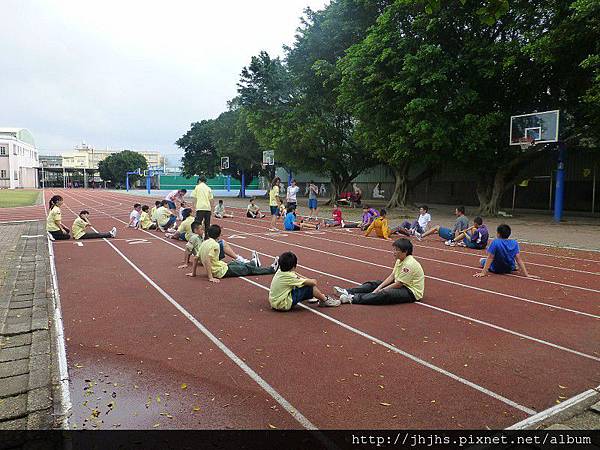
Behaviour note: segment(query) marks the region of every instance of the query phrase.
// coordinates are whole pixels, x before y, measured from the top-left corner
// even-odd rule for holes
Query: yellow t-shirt
[[[156,221],[157,220],[156,213],[158,208],[155,206],[151,208],[150,213],[150,217],[152,221]]]
[[[279,204],[277,200],[277,198],[279,195],[279,186],[275,185],[271,189],[269,193],[269,205],[272,206],[278,206]]]
[[[190,237],[192,233],[191,226],[194,220],[194,216],[189,216],[184,220],[182,221],[178,228],[178,232],[181,234],[184,234],[185,239],[188,240]]]
[[[201,261],[207,258],[210,260],[210,264],[212,269],[212,273],[213,277],[220,278],[224,276],[228,269],[227,264],[219,260],[220,247],[218,242],[210,237],[200,245],[199,252],[199,256]]]
[[[186,249],[192,254],[197,257],[199,254],[200,248],[203,242],[203,238],[199,235],[194,233],[190,237],[187,244],[186,245]]]
[[[143,211],[142,211],[140,219],[140,223],[143,230],[147,230],[152,224],[152,220],[150,216],[147,212]]]
[[[289,310],[292,306],[292,289],[295,287],[301,287],[305,281],[305,279],[300,277],[293,271],[284,271],[279,270],[275,273],[270,286],[269,297],[269,301],[272,308],[278,310]]]
[[[57,220],[59,223],[62,219],[61,209],[57,206],[54,206],[49,213],[47,218],[46,229],[48,231],[59,231],[62,229],[56,224]]]
[[[388,238],[391,234],[391,230],[389,229],[388,222],[387,218],[377,217],[371,224],[365,232],[365,236],[369,236],[373,230],[376,234],[379,238]]]
[[[79,217],[77,217],[73,223],[71,230],[74,239],[80,239],[85,233],[85,229],[87,224],[84,220]]]
[[[192,197],[196,199],[196,209],[204,211],[211,211],[210,200],[214,199],[213,198],[213,194],[211,188],[202,182],[197,185],[191,195]]]
[[[157,215],[157,222],[160,226],[164,226],[168,221],[171,215],[172,215],[170,210],[166,207],[162,206],[157,209],[156,217]]]
[[[419,262],[411,255],[409,255],[402,261],[398,260],[397,259],[393,269],[395,282],[401,282],[412,292],[417,300],[423,299],[424,291],[424,272]]]

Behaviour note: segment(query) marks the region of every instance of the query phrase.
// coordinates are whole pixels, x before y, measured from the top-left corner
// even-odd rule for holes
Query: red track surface
[[[503,428],[600,383],[600,254],[527,245],[522,254],[539,281],[515,276],[472,277],[480,255],[467,250],[446,248],[435,236],[414,246],[428,278],[423,303],[374,307],[353,305],[324,309],[310,306],[287,313],[272,312],[266,299],[270,276],[223,280],[219,285],[209,284],[203,276],[192,280],[176,267],[182,259],[183,243],[164,239],[160,233],[124,229],[133,201],[151,204],[151,198],[95,191],[59,190],[45,192],[64,196],[63,219],[68,224],[79,209],[89,209],[94,226],[102,231],[117,225],[119,237],[110,241],[54,242],[63,313],[74,413],[72,424],[101,427],[160,428],[300,428],[312,424],[319,428]],[[321,289],[330,293],[333,285],[351,286],[356,282],[385,277],[393,263],[389,242],[364,237],[355,231],[329,229],[319,234],[267,232],[268,222],[237,218],[214,221],[224,226],[224,238],[242,255],[258,249],[264,264],[273,256],[292,249],[298,256],[300,273],[318,279]],[[285,400],[278,402],[201,332],[167,297],[180,305],[250,367]],[[99,418],[91,418],[94,407],[100,412]]]

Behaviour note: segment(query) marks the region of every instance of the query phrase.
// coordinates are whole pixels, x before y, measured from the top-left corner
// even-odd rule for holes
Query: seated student
[[[389,228],[388,221],[386,217],[387,213],[385,209],[382,208],[379,213],[379,217],[376,218],[367,229],[364,236],[369,236],[374,230],[378,237],[385,239],[390,239],[391,231]]]
[[[362,221],[360,225],[361,229],[364,231],[369,227],[374,220],[375,218],[379,216],[379,212],[375,209],[370,207],[371,206],[364,204],[363,209]]]
[[[285,216],[284,223],[284,230],[289,231],[297,231],[305,229],[309,229],[318,230],[321,224],[306,223],[302,220],[298,221],[294,207],[289,207]]]
[[[469,221],[465,214],[465,210],[464,206],[460,206],[455,209],[455,214],[457,218],[453,229],[448,228],[438,225],[432,228],[421,235],[416,237],[420,240],[433,233],[438,233],[441,238],[445,241],[446,245],[450,245],[451,240],[456,236],[465,230],[469,228]]]
[[[201,261],[198,258],[200,245],[202,244],[203,240],[204,228],[202,227],[202,223],[194,221],[191,225],[191,234],[185,248],[184,259],[184,264],[177,267],[180,268],[185,268],[189,266],[190,258],[191,256],[196,258],[196,265],[202,265]],[[228,256],[234,260],[243,263],[248,263],[250,260],[236,254],[224,240],[218,240],[220,250],[219,255],[219,259],[221,260]],[[252,252],[252,259],[258,260],[258,265],[260,265],[259,255],[254,249]],[[195,268],[193,273],[197,273]]]
[[[49,239],[54,240],[66,240],[70,239],[69,230],[67,227],[62,224],[62,216],[60,208],[63,203],[63,198],[58,195],[54,195],[49,201],[48,215],[46,223],[46,229]]]
[[[539,278],[529,274],[521,257],[518,242],[513,239],[509,239],[511,232],[510,225],[502,224],[497,227],[497,240],[495,238],[487,250],[487,258],[483,258],[479,261],[482,267],[482,271],[473,275],[476,277],[484,277],[490,272],[498,274],[510,273],[517,270],[517,264],[525,277],[534,278]]]
[[[166,233],[165,237],[174,239],[178,240],[187,241],[192,234],[191,229],[191,225],[194,220],[194,216],[192,216],[192,212],[191,208],[184,208],[181,213],[183,219],[178,228],[174,233]]]
[[[170,231],[172,226],[174,226],[176,221],[176,216],[172,214],[171,210],[168,208],[168,204],[167,200],[162,200],[161,205],[156,211],[158,229],[163,232],[174,232],[174,230]]]
[[[392,244],[393,251],[396,261],[393,269],[389,276],[383,281],[368,281],[357,287],[345,289],[338,287],[333,288],[340,296],[341,303],[373,305],[379,305],[416,302],[422,299],[424,294],[424,272],[419,262],[412,256],[413,246],[410,240],[405,238],[400,238]]]
[[[342,211],[337,202],[336,202],[332,211],[332,219],[327,219],[323,222],[325,227],[333,227],[340,226],[343,228],[355,228],[360,225],[357,223],[347,223],[343,220],[343,216]]]
[[[224,204],[222,198],[215,207],[214,210],[214,216],[221,219],[224,218],[232,218],[234,214],[229,214],[225,212],[225,209]]]
[[[477,216],[474,220],[474,226],[457,235],[450,241],[449,246],[454,246],[456,245],[473,249],[481,250],[486,248],[489,237],[489,232],[481,217]]]
[[[255,204],[255,199],[256,198],[252,197],[247,207],[247,212],[246,216],[249,218],[263,218],[266,216],[261,211],[258,205]]]
[[[135,228],[135,229],[139,228],[139,222],[141,215],[141,204],[137,203],[133,205],[133,209],[130,213],[129,220],[127,227]]]
[[[157,224],[157,218],[156,213],[158,209],[161,205],[161,201],[155,201],[155,205],[150,211],[150,217],[153,223]]]
[[[207,237],[201,245],[198,251],[200,256],[194,259],[192,273],[186,274],[195,278],[198,258],[206,270],[209,282],[218,283],[221,278],[246,276],[249,275],[262,275],[273,274],[277,271],[278,265],[278,258],[276,257],[270,267],[261,267],[256,253],[250,262],[245,263],[238,261],[233,261],[226,264],[221,259],[221,253],[222,249],[218,241],[221,234],[221,227],[218,225],[211,225],[208,230]]]
[[[395,228],[392,232],[392,234],[397,234],[395,233],[403,234],[407,236],[413,235],[419,237],[428,229],[431,221],[431,217],[428,211],[428,206],[422,205],[419,210],[419,215],[417,219],[411,223],[405,220],[401,225]]]
[[[295,305],[307,299],[310,303],[318,300],[319,306],[328,306],[335,307],[341,304],[339,300],[325,295],[317,288],[317,280],[304,278],[295,272],[297,265],[297,256],[291,252],[285,252],[279,258],[279,268],[272,280],[269,292],[269,303],[273,309],[283,311],[288,311]]]
[[[116,237],[117,231],[116,227],[113,227],[110,232],[104,233],[90,232],[86,232],[86,228],[91,226],[89,219],[89,212],[83,209],[73,223],[71,230],[74,240],[85,239],[91,239],[112,238]]]
[[[158,227],[157,226],[152,220],[149,213],[149,209],[148,205],[143,205],[142,207],[142,211],[140,219],[140,226],[142,230],[154,230]]]

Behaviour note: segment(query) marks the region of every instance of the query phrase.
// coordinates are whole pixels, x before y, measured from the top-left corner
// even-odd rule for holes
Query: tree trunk
[[[406,203],[406,199],[408,191],[408,171],[411,163],[404,162],[399,165],[391,167],[394,173],[395,182],[394,191],[393,191],[390,199],[386,205],[388,209],[399,207],[404,207]]]
[[[328,205],[336,202],[340,195],[348,185],[350,183],[351,179],[347,177],[341,176],[335,176],[331,175],[330,192],[330,196],[329,200],[324,204]]]

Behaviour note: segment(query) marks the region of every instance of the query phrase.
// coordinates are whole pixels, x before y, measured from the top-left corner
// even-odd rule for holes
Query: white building
[[[111,155],[119,152],[122,150],[98,150],[84,143],[79,146],[75,147],[74,151],[69,153],[62,153],[62,159],[63,167],[74,169],[98,169],[98,163]],[[147,161],[148,167],[159,167],[164,168],[165,163],[165,159],[160,152],[156,151],[138,150],[132,150],[144,156]]]
[[[38,188],[38,169],[39,165],[38,154],[33,136],[27,129],[21,128],[0,128],[0,188]]]

